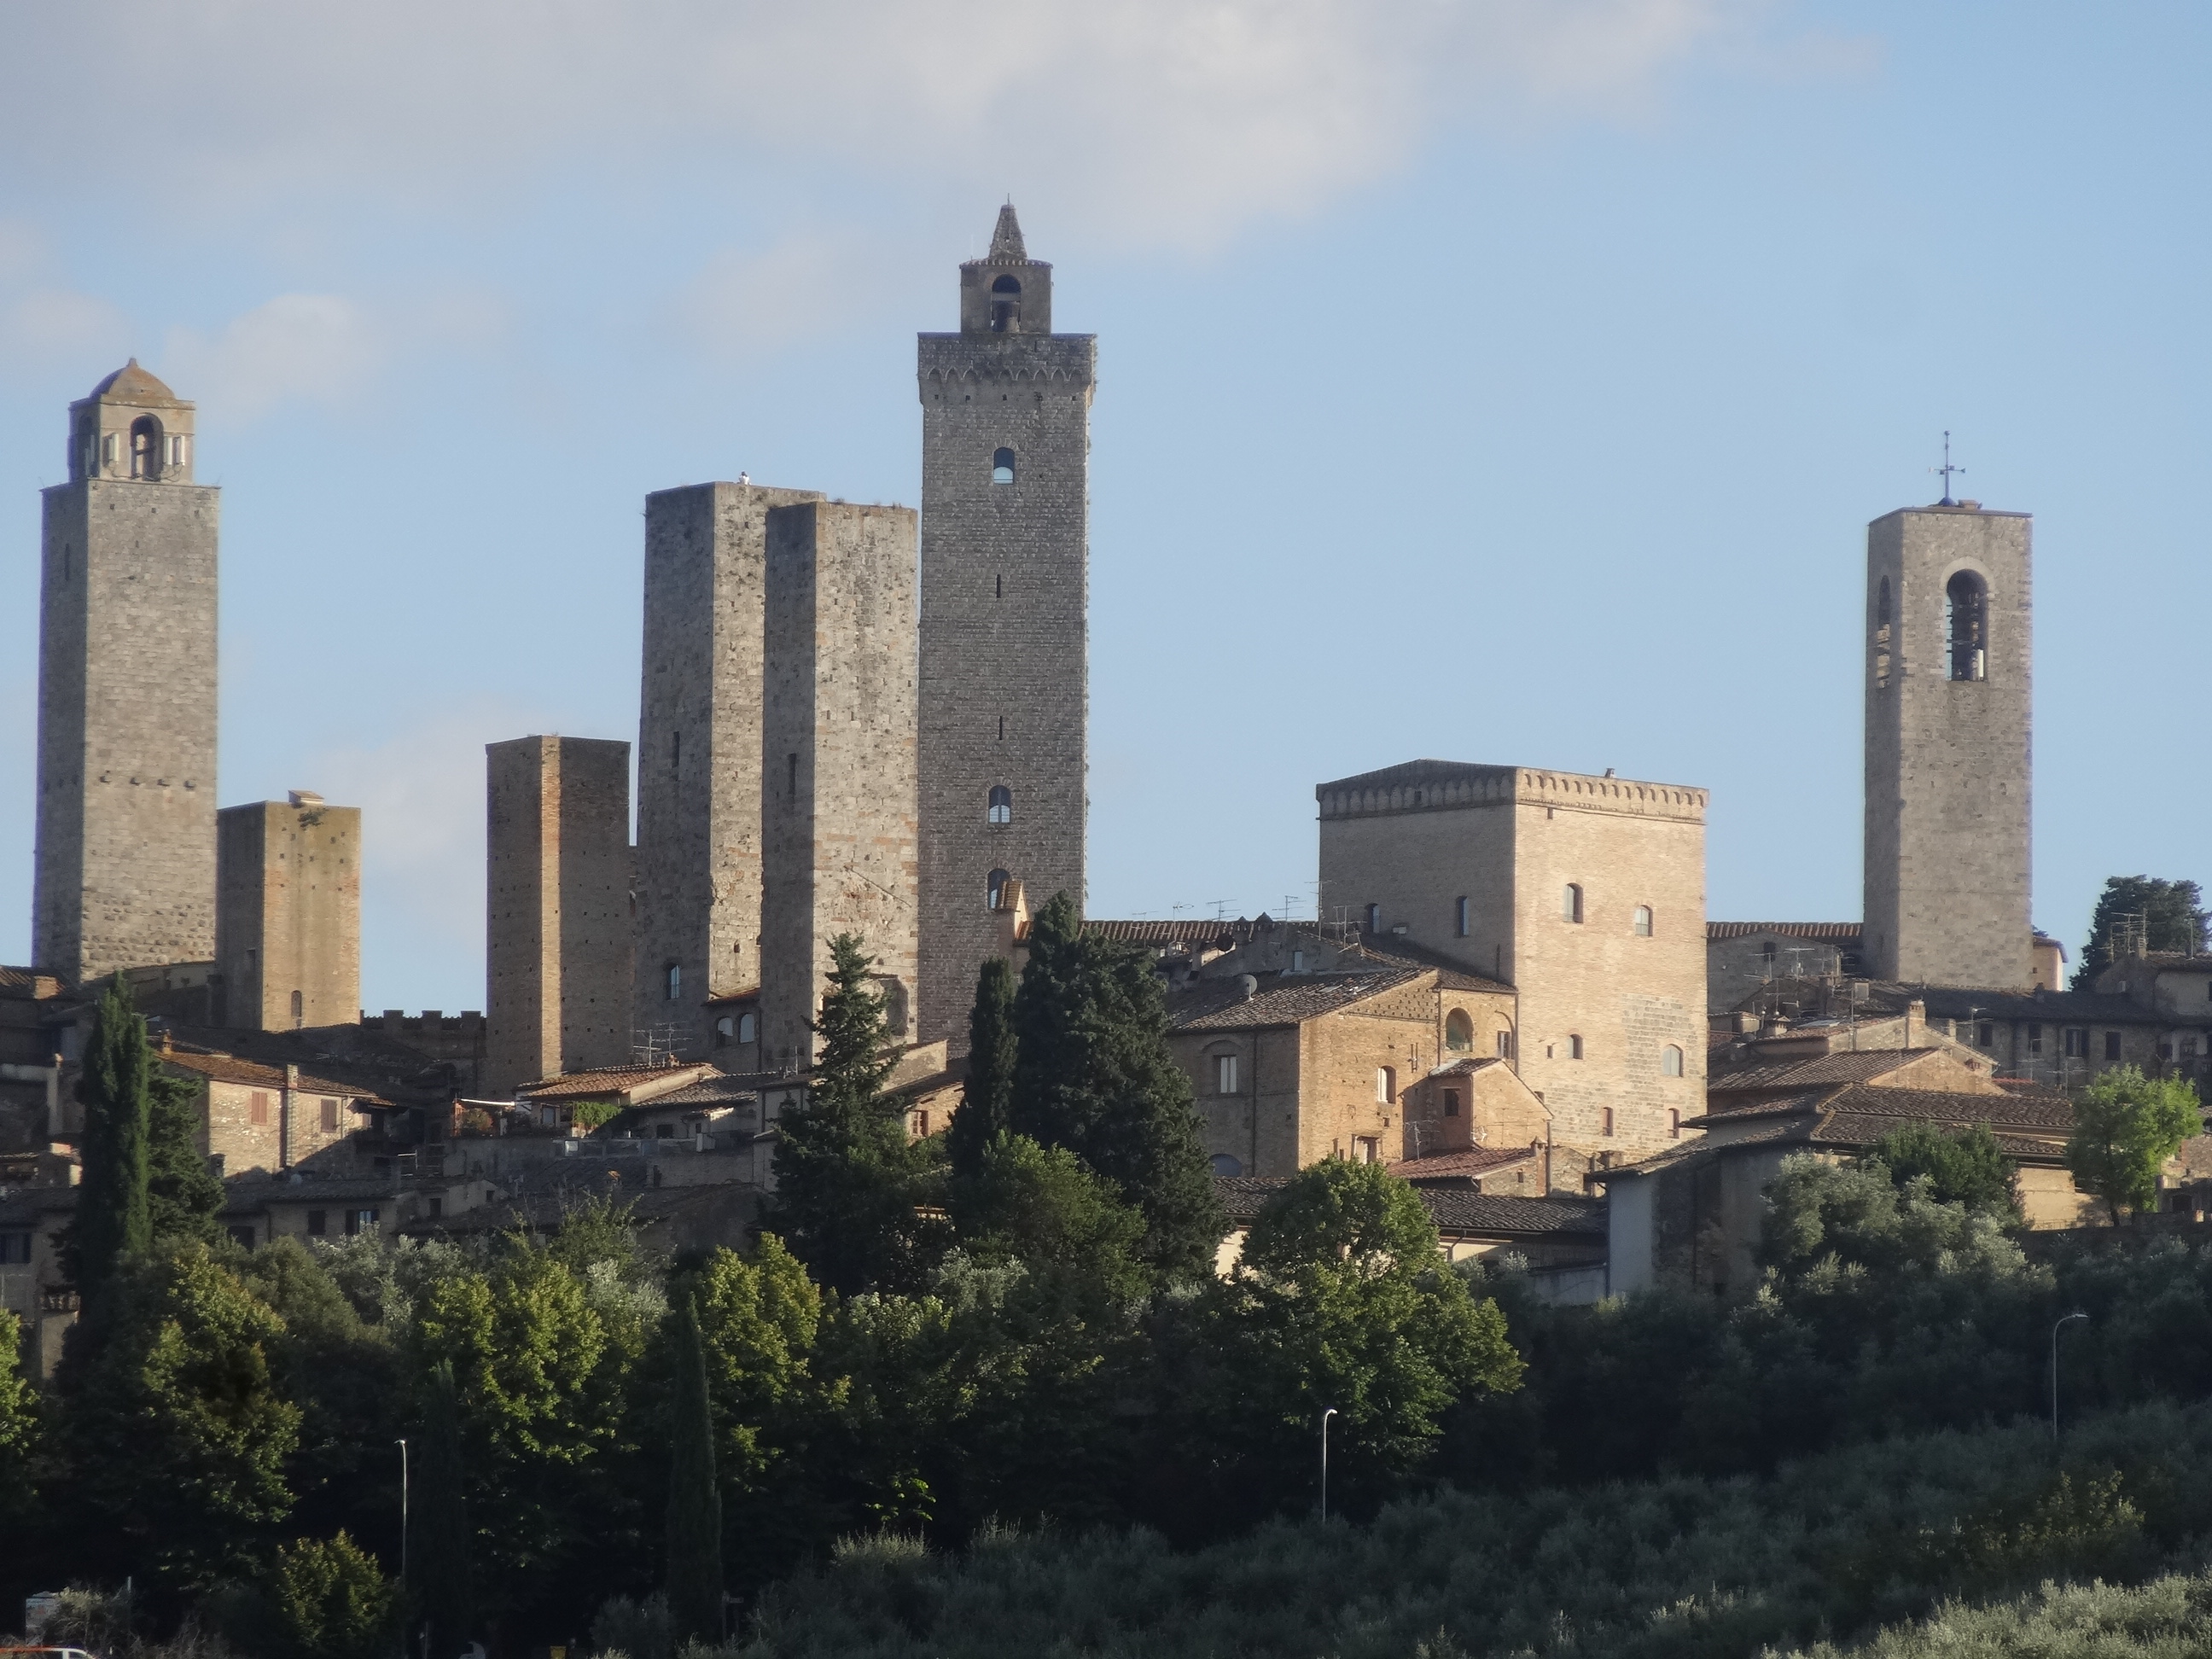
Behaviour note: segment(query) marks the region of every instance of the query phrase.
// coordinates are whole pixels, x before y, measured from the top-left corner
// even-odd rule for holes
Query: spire
[[[990,262],[1026,262],[1028,258],[1014,206],[1010,200],[1000,209],[987,258]]]

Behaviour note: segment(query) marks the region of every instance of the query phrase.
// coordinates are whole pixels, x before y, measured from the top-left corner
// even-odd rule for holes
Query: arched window
[[[1584,1040],[1579,1033],[1570,1035],[1568,1042],[1570,1059],[1581,1061],[1584,1057]]]
[[[131,447],[130,477],[155,482],[161,475],[164,447],[162,431],[159,422],[150,416],[143,416],[134,422],[130,430]]]
[[[1663,1047],[1662,1057],[1662,1074],[1668,1077],[1680,1077],[1683,1075],[1684,1066],[1684,1051],[1678,1046],[1670,1044]]]
[[[1395,1078],[1394,1067],[1383,1066],[1376,1069],[1376,1097],[1378,1103],[1394,1103],[1395,1099]]]
[[[1243,1169],[1240,1160],[1229,1154],[1216,1154],[1210,1158],[1211,1171],[1214,1176],[1225,1178],[1235,1178],[1242,1176]]]
[[[1010,447],[1002,447],[994,451],[992,462],[992,483],[995,485],[1011,485],[1016,482],[1016,453]]]
[[[991,289],[991,331],[998,332],[1019,331],[1021,286],[1018,279],[1009,274],[1003,274],[994,281]]]
[[[1607,1107],[1601,1110],[1601,1133],[1604,1137],[1610,1138],[1615,1135],[1615,1115],[1613,1108]]]
[[[992,786],[988,793],[987,818],[989,823],[998,825],[1009,824],[1012,819],[1012,792],[1006,786]]]
[[[1003,901],[1005,885],[1010,878],[1010,872],[1002,867],[991,871],[987,879],[987,909],[996,911]]]
[[[1454,1090],[1444,1090],[1443,1093],[1443,1115],[1448,1118],[1459,1116],[1460,1103],[1458,1092]]]
[[[1445,1042],[1449,1049],[1456,1052],[1468,1052],[1474,1047],[1474,1024],[1465,1010],[1453,1009],[1447,1016],[1445,1025]]]
[[[757,1015],[748,1011],[740,1014],[737,1019],[736,1034],[737,1041],[741,1044],[750,1044],[757,1040]]]
[[[731,1016],[722,1016],[716,1020],[714,1029],[717,1048],[726,1046],[735,1038],[735,1018]]]
[[[1563,919],[1572,923],[1581,923],[1583,920],[1583,894],[1579,884],[1566,884],[1563,890],[1562,907]]]
[[[1885,576],[1880,580],[1877,598],[1877,626],[1882,628],[1888,627],[1892,620],[1892,605],[1891,587],[1888,577]]]
[[[665,971],[665,1000],[673,1002],[680,999],[682,987],[682,975],[680,964],[672,963],[666,965]]]
[[[295,1029],[303,1025],[304,1011],[303,992],[295,988],[290,994],[291,1016]]]
[[[1985,678],[1987,657],[1986,589],[1981,579],[1972,571],[1961,570],[1951,578],[1946,587],[1946,620],[1950,680],[1958,681],[1979,681]]]
[[[1653,911],[1650,906],[1637,906],[1633,911],[1632,929],[1635,936],[1646,938],[1653,936]]]

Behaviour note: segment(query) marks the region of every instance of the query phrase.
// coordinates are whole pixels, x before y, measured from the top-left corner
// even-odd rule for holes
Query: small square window
[[[1994,1046],[1994,1028],[1992,1023],[1982,1022],[1976,1028],[1975,1045],[1984,1050],[1991,1049]]]
[[[310,1210],[305,1213],[305,1233],[311,1237],[325,1237],[327,1234],[327,1212],[324,1210]]]

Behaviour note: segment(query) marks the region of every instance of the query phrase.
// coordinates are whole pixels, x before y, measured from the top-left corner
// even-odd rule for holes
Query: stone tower
[[[216,610],[218,490],[193,483],[193,408],[132,361],[70,407],[67,481],[44,490],[37,819],[32,952],[39,969],[81,983],[127,967],[213,959],[216,927]]]
[[[911,1042],[917,1014],[917,905],[915,516],[908,508],[813,501],[780,507],[768,514],[763,732],[760,770],[762,886],[760,897],[762,1063],[811,1060],[815,1045],[810,1027],[830,963],[830,940],[842,932],[859,934],[873,958],[893,1037]]]
[[[767,515],[774,507],[822,499],[820,493],[716,482],[657,492],[646,499],[643,659],[638,755],[637,902],[633,1029],[660,1039],[672,1033],[680,1054],[703,1049],[702,1002],[760,985],[762,726]]]
[[[534,735],[488,745],[488,1026],[484,1085],[496,1092],[567,1071],[621,1065],[630,1057],[631,951],[629,744],[619,741]]]
[[[2031,519],[1948,502],[1892,513],[1869,526],[1865,744],[1864,951],[1869,972],[1877,978],[1950,986],[2025,989],[2033,983],[2030,900]]]
[[[919,337],[919,386],[924,416],[921,634],[921,1039],[963,1042],[979,963],[999,948],[993,891],[1009,875],[1023,882],[1033,909],[1062,890],[1084,902],[1086,793],[1088,420],[1095,376],[1096,337],[1052,332],[1050,265],[1028,258],[1013,207],[1002,208],[987,257],[961,266],[959,332]]]
[[[285,803],[259,802],[222,809],[217,814],[218,901],[215,957],[221,985],[216,1024],[240,1030],[269,1031],[356,1024],[360,1017],[361,812],[359,808],[328,805],[318,793],[295,791]]]

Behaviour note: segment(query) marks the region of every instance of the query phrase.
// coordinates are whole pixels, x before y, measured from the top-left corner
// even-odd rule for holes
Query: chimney
[[[1927,1015],[1924,1000],[1915,999],[1907,1002],[1904,1016],[1903,1047],[1909,1049],[1913,1046],[1913,1024],[1917,1021],[1924,1036],[1927,1027]]]

